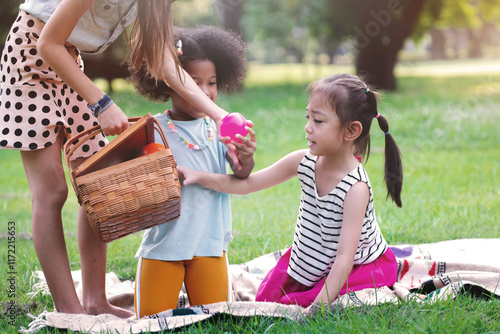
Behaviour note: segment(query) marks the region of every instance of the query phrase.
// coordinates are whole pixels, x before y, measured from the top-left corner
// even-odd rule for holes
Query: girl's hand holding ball
[[[248,132],[245,128],[246,126],[250,126],[249,122],[245,118],[244,116],[239,113],[230,113],[224,117],[221,121],[220,126],[220,133],[222,137],[230,137],[232,141],[241,142],[236,136],[238,133],[244,137],[248,136]]]

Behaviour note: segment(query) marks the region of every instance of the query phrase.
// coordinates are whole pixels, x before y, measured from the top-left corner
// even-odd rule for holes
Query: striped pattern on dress
[[[299,282],[307,286],[312,286],[329,273],[336,258],[337,250],[343,219],[343,202],[348,191],[356,182],[365,182],[369,188],[369,203],[366,210],[360,239],[354,261],[355,265],[373,262],[386,251],[388,246],[382,235],[376,219],[373,203],[373,195],[371,185],[367,173],[361,164],[343,178],[339,184],[328,194],[322,197],[318,197],[315,182],[315,173],[316,157],[307,153],[298,167],[298,177],[301,183],[301,198],[288,272],[290,276]]]

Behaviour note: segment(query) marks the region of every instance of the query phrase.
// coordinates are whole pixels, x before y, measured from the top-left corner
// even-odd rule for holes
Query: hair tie
[[[179,40],[176,45],[176,50],[179,56],[182,56],[183,55],[182,46],[182,40],[179,39]]]
[[[385,135],[391,134],[390,133],[388,130],[386,133],[385,131]]]
[[[381,116],[378,112],[377,115],[374,117],[377,119]]]
[[[369,88],[366,88],[365,93],[367,93],[371,90]]]

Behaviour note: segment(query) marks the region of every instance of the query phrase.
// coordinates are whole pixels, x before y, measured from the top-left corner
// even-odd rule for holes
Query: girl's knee
[[[61,160],[60,145],[52,145],[47,148],[41,150],[31,151],[22,151],[21,154],[26,175],[30,190],[32,205],[39,207],[41,205],[43,209],[54,208],[63,205],[68,195],[68,188],[66,182],[64,167]]]
[[[37,186],[31,188],[31,197],[32,207],[41,207],[45,209],[54,208],[62,208],[68,196],[68,188],[65,179],[52,183],[50,186],[45,185],[41,185]]]

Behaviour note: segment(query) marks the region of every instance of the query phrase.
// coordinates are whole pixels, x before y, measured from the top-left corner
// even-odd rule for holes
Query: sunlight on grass
[[[444,60],[438,61],[412,62],[403,62],[397,65],[395,72],[397,76],[426,76],[439,77],[462,76],[475,76],[495,74],[500,73],[500,59],[468,59],[466,60],[462,60],[448,61]]]
[[[500,83],[492,82],[484,82],[482,83],[471,87],[471,88],[475,93],[476,96],[481,95],[492,96],[496,95],[500,95]]]
[[[330,75],[334,73],[355,73],[355,68],[351,65],[336,65],[300,64],[291,63],[283,64],[271,64],[249,63],[248,68],[247,77],[244,83],[246,87],[252,87],[262,85],[291,84],[307,84],[321,77]],[[447,61],[435,61],[401,62],[396,65],[395,71],[396,77],[420,77],[422,76],[429,77],[471,76],[500,74],[500,60],[492,59],[469,60]],[[119,92],[134,92],[134,88],[132,84],[124,79],[115,79],[112,83],[114,91]],[[499,93],[500,87],[497,85],[489,86],[485,84],[478,86],[478,89],[487,91],[489,95]],[[103,79],[96,79],[95,83],[105,91],[109,91],[109,85],[107,81]]]
[[[327,76],[336,73],[355,73],[355,68],[350,65],[328,65],[306,64],[276,64],[266,65],[255,63],[250,63],[248,67],[248,74],[245,83],[246,87],[251,87],[259,85],[278,84],[306,84],[323,76]],[[397,77],[402,77],[407,76],[418,77],[422,76],[433,77],[471,76],[500,74],[500,59],[480,59],[476,60],[438,61],[400,62],[395,69],[395,73]],[[488,88],[491,94],[494,90]]]
[[[245,81],[245,87],[251,87],[261,85],[290,84],[307,84],[322,76],[327,76],[333,73],[341,73],[343,72],[354,73],[354,69],[352,66],[340,65],[327,65],[305,64],[280,64],[266,65],[255,63],[250,63],[248,67],[248,73],[247,78]]]

